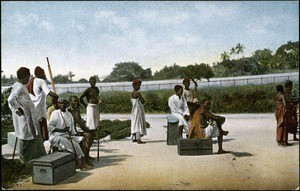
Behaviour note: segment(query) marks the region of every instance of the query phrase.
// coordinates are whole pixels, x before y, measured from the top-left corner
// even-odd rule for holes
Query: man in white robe
[[[36,77],[31,79],[27,85],[27,88],[30,94],[30,97],[34,104],[37,111],[37,118],[38,118],[41,130],[41,134],[43,138],[43,141],[47,141],[49,138],[47,124],[47,114],[46,101],[47,95],[52,96],[50,97],[58,99],[58,95],[49,89],[49,88],[46,82],[46,76],[44,71],[41,67],[37,66],[35,69],[35,75]]]
[[[9,106],[12,112],[13,122],[15,132],[15,136],[17,137],[20,142],[19,154],[21,162],[28,162],[33,159],[37,158],[46,154],[39,128],[38,120],[37,119],[35,107],[31,100],[29,96],[29,92],[24,85],[28,83],[30,75],[29,68],[21,67],[17,72],[18,81],[14,84],[10,95],[8,99]]]
[[[50,133],[50,135],[49,140],[52,146],[58,147],[58,149],[62,149],[74,153],[78,160],[78,164],[81,169],[92,169],[92,166],[88,165],[87,159],[84,156],[84,154],[79,144],[83,139],[83,137],[81,136],[75,136],[76,134],[73,117],[71,113],[68,111],[66,109],[68,105],[68,101],[66,99],[62,99],[60,100],[59,101],[59,105],[60,109],[52,112],[48,125],[48,129]]]
[[[133,142],[138,142],[136,143],[141,144],[146,143],[142,141],[141,142],[141,137],[145,135],[147,135],[146,123],[145,116],[144,105],[145,101],[141,94],[138,91],[140,88],[142,81],[137,79],[133,81],[132,85],[134,89],[132,93],[131,94],[131,101],[132,105],[131,118],[131,133],[133,138]]]
[[[174,94],[170,97],[168,101],[168,105],[170,109],[172,115],[176,117],[179,121],[179,132],[178,137],[181,138],[182,138],[183,129],[185,129],[185,133],[188,133],[189,131],[189,119],[190,115],[186,100],[184,99],[183,92],[183,87],[179,85],[175,85],[174,90],[175,90],[175,94]]]

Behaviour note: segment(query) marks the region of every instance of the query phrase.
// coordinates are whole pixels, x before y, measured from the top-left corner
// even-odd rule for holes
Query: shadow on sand
[[[230,151],[231,154],[237,157],[246,157],[255,156],[251,153],[247,152],[236,152]]]
[[[128,158],[133,157],[132,155],[109,155],[105,156],[100,156],[99,158],[99,162],[95,160],[94,162],[93,160],[94,168],[101,168],[107,166],[115,165],[119,165],[120,163],[124,161]]]

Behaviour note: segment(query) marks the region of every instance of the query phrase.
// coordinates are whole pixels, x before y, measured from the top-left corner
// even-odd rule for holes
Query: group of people
[[[222,125],[225,121],[225,117],[212,114],[210,111],[211,107],[211,102],[209,99],[205,99],[200,102],[194,95],[194,91],[190,87],[190,78],[184,78],[183,81],[184,88],[180,85],[175,85],[174,88],[175,93],[169,98],[168,103],[171,113],[174,116],[179,120],[179,127],[178,138],[182,138],[183,131],[186,133],[186,137],[190,139],[194,138],[201,139],[218,138],[218,154],[228,153],[228,151],[223,150],[222,144],[223,140],[223,136],[228,134],[228,131],[224,131],[222,128]]]
[[[20,142],[19,152],[20,162],[29,162],[34,159],[47,154],[43,143],[49,140],[51,147],[71,152],[75,154],[77,167],[83,170],[88,170],[93,168],[94,164],[89,161],[94,160],[89,154],[90,149],[96,136],[96,130],[99,124],[99,89],[95,86],[96,82],[96,78],[92,76],[89,80],[91,87],[87,88],[80,97],[72,96],[68,100],[64,98],[60,98],[57,94],[48,88],[46,81],[46,76],[44,71],[41,67],[37,66],[34,71],[35,77],[31,77],[30,70],[25,67],[18,68],[17,75],[18,81],[14,83],[12,90],[8,99],[9,106],[12,111],[13,121],[16,136]],[[86,123],[81,117],[79,109],[79,101],[86,107],[87,117]],[[52,106],[46,109],[46,100],[47,96],[52,96]],[[85,102],[86,97],[87,103]]]
[[[25,67],[18,68],[17,75],[18,81],[13,84],[11,93],[8,99],[10,109],[12,110],[13,123],[16,137],[20,140],[20,144],[19,153],[21,162],[27,162],[46,154],[44,142],[49,140],[52,148],[66,150],[75,154],[78,168],[84,169],[93,169],[93,164],[89,160],[94,160],[89,154],[90,149],[96,136],[96,131],[99,125],[100,116],[99,111],[99,90],[96,86],[96,78],[93,76],[89,78],[90,87],[86,89],[80,97],[72,96],[69,99],[61,98],[47,86],[45,72],[41,67],[37,66],[34,71],[35,77],[31,77],[30,70]],[[211,107],[211,100],[205,99],[200,102],[194,95],[194,91],[190,87],[190,78],[184,78],[183,85],[175,85],[174,88],[175,93],[168,99],[168,104],[171,114],[179,120],[179,124],[178,138],[182,138],[184,132],[189,139],[195,138],[199,139],[218,138],[218,154],[227,153],[222,147],[223,137],[229,133],[222,129],[222,125],[225,121],[225,117],[212,114],[210,111]],[[292,93],[292,81],[287,80],[285,84],[285,92],[282,85],[276,85],[277,93],[275,97],[275,114],[277,121],[277,130],[276,137],[279,146],[288,146],[288,133],[292,133],[295,141],[299,140],[296,136],[298,124],[297,115],[297,108],[298,100]],[[143,81],[137,79],[132,82],[133,90],[131,94],[132,111],[131,112],[131,129],[132,141],[138,144],[146,144],[140,139],[147,134],[144,105],[145,100],[139,91]],[[79,108],[80,103],[86,107],[86,122],[82,119]],[[52,96],[52,106],[46,109],[46,100],[47,96]]]
[[[277,123],[276,134],[276,140],[279,146],[287,146],[291,145],[288,141],[288,135],[289,133],[293,134],[293,140],[295,141],[299,141],[299,140],[296,135],[298,130],[298,118],[297,109],[299,100],[298,100],[297,96],[292,93],[293,83],[291,80],[287,80],[285,83],[284,87],[280,84],[276,86],[276,89],[277,93],[275,96],[274,102],[275,108],[275,115]]]

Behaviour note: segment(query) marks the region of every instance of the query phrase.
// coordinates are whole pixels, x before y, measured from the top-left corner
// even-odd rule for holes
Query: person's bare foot
[[[295,137],[293,140],[294,141],[299,141],[299,139]]]
[[[144,142],[140,140],[139,141],[138,139],[137,144],[145,144],[147,142]]]
[[[287,142],[283,142],[283,145],[286,146],[290,146],[293,145]]]
[[[224,131],[221,133],[225,136],[228,135],[229,131]]]
[[[226,151],[222,149],[223,150],[219,150],[217,153],[217,154],[221,154],[230,153],[229,151]]]

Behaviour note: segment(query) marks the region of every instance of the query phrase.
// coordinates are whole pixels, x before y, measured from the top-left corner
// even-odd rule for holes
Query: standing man
[[[183,95],[184,99],[188,102],[187,103],[189,109],[191,120],[192,118],[194,113],[197,108],[197,106],[199,103],[198,99],[196,98],[195,98],[194,94],[194,90],[190,89],[190,78],[186,77],[183,80],[184,87],[185,87],[183,91]]]
[[[285,95],[287,103],[287,110],[286,123],[289,133],[293,134],[293,139],[294,141],[298,141],[300,140],[296,137],[298,125],[298,121],[297,108],[298,102],[296,96],[292,94],[293,83],[291,80],[287,80],[285,84]]]
[[[180,85],[175,85],[174,89],[175,93],[168,99],[168,105],[170,109],[172,115],[174,115],[179,121],[179,127],[178,138],[182,138],[183,130],[184,128],[188,136],[189,128],[189,126],[188,122],[190,118],[190,115],[188,107],[186,102],[183,97],[183,87]]]
[[[290,145],[288,142],[288,130],[286,124],[287,105],[285,97],[284,90],[282,85],[277,85],[276,88],[277,93],[275,97],[275,115],[277,123],[276,132],[276,141],[277,139],[278,146],[286,146]]]
[[[91,130],[87,128],[81,117],[80,111],[79,108],[79,100],[77,96],[71,96],[69,101],[70,103],[70,108],[67,110],[72,114],[74,121],[74,125],[76,132],[77,130],[77,135],[82,136],[84,136],[85,140],[84,138],[82,145],[84,147],[83,151],[86,158],[92,160],[94,159],[90,156],[89,155],[90,149],[93,143],[96,136],[96,134],[95,130]],[[88,159],[88,163],[89,165],[93,165],[92,164],[91,162],[90,164]],[[80,127],[78,128],[77,129],[77,124]]]
[[[100,117],[99,108],[99,95],[100,91],[99,90],[97,86],[96,88],[96,79],[93,75],[89,80],[91,87],[87,88],[80,97],[79,99],[81,104],[82,104],[85,106],[86,110],[86,118],[87,116],[86,124],[87,128],[88,128],[91,130],[96,130],[99,124]],[[88,99],[87,100],[87,104],[85,103],[84,98]]]
[[[49,89],[49,88],[46,82],[46,76],[44,71],[41,67],[37,66],[35,69],[34,74],[35,72],[35,78],[33,78],[28,82],[27,87],[28,90],[30,94],[30,97],[34,104],[37,111],[37,116],[40,126],[41,130],[41,134],[43,138],[43,141],[49,140],[48,130],[47,123],[47,114],[46,101],[47,95],[52,96],[50,97],[58,99],[58,95]]]
[[[132,109],[131,114],[131,132],[133,140],[133,142],[138,142],[136,143],[141,144],[146,143],[142,141],[141,142],[141,137],[145,135],[147,135],[146,123],[145,116],[144,105],[145,101],[141,94],[137,91],[141,89],[140,88],[142,81],[137,79],[138,80],[134,80],[132,84],[134,90],[132,91],[131,96]]]
[[[30,75],[30,70],[24,67],[18,68],[17,75],[18,81],[14,83],[11,93],[8,99],[9,106],[12,112],[13,122],[16,137],[17,137],[20,142],[19,152],[21,163],[28,162],[33,159],[37,158],[46,154],[42,139],[40,132],[38,120],[37,120],[35,107],[30,98],[29,93],[25,86],[28,83]]]

